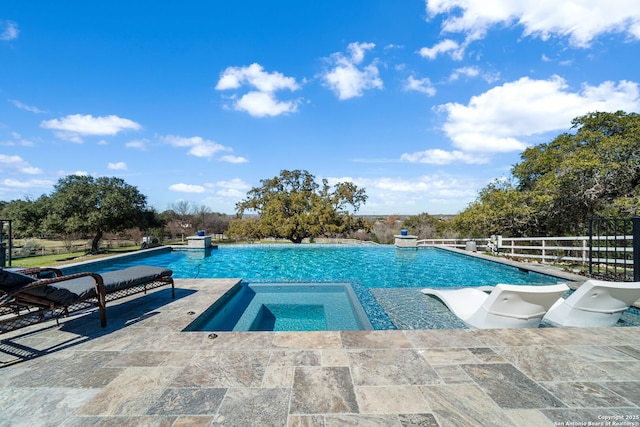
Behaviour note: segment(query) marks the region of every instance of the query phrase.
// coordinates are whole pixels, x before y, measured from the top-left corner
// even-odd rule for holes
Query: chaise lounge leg
[[[105,328],[107,324],[106,313],[106,291],[103,279],[100,275],[96,274],[92,274],[92,275],[96,281],[95,288],[97,301],[100,314],[101,327]]]

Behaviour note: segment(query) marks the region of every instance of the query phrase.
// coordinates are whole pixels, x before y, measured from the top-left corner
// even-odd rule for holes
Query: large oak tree
[[[44,228],[50,232],[66,234],[76,233],[93,234],[91,253],[99,252],[99,242],[105,232],[117,232],[136,227],[145,228],[153,226],[156,216],[153,211],[147,208],[146,196],[140,193],[136,187],[128,184],[120,178],[114,177],[104,177],[94,178],[90,176],[76,175],[70,175],[59,180],[52,193],[48,198],[48,211],[42,223]]]
[[[252,188],[247,194],[247,198],[236,205],[238,219],[231,226],[231,232],[235,231],[240,238],[243,230],[249,230],[252,238],[267,237],[284,238],[299,244],[303,239],[321,236],[336,236],[362,228],[362,222],[353,216],[367,199],[364,189],[360,189],[351,182],[340,182],[331,187],[325,178],[319,184],[309,172],[301,170],[282,170],[279,176],[260,181],[262,186]],[[245,221],[241,218],[247,211],[258,215],[257,221],[246,227],[237,221]]]

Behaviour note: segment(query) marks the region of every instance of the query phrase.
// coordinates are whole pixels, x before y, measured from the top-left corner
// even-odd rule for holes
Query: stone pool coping
[[[0,425],[154,425],[309,426],[375,425],[394,426],[425,425],[564,425],[612,420],[636,422],[640,416],[640,327],[573,329],[551,328],[503,330],[435,330],[219,333],[183,332],[184,326],[240,279],[176,279],[176,300],[171,300],[169,289],[160,289],[143,296],[133,296],[107,307],[109,326],[100,329],[96,312],[87,312],[63,320],[58,328],[52,321],[0,336]]]

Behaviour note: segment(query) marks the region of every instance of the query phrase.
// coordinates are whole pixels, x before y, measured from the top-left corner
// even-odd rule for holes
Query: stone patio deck
[[[595,329],[439,330],[217,333],[217,337],[207,332],[181,332],[192,320],[231,287],[238,279],[177,279],[175,300],[171,300],[169,289],[162,289],[145,296],[135,296],[107,308],[109,327],[100,329],[97,313],[80,314],[64,320],[58,328],[53,321],[0,336],[0,426],[218,426],[433,426],[596,425],[640,425],[640,327],[624,327]]]

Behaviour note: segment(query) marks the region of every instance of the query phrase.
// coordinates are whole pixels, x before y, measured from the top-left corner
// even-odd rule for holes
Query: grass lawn
[[[33,267],[39,267],[43,266],[54,267],[72,263],[86,261],[111,256],[115,254],[134,251],[139,249],[138,245],[129,247],[112,248],[103,253],[95,255],[87,255],[84,251],[50,255],[35,256],[20,258],[15,258],[11,261],[13,266]]]

